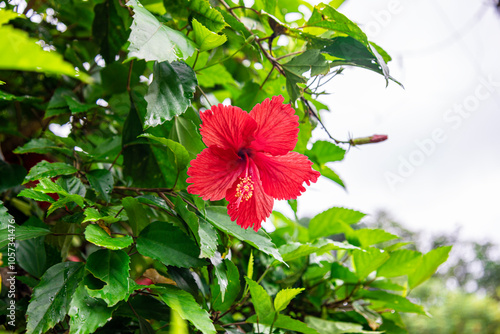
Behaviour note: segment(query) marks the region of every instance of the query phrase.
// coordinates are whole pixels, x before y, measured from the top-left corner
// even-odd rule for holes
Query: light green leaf
[[[386,231],[381,229],[373,229],[363,228],[365,229],[360,229],[347,232],[345,235],[348,242],[356,246],[365,247],[391,240],[399,238],[397,236]]]
[[[183,62],[161,62],[154,65],[153,81],[149,87],[148,92],[144,99],[147,101],[147,111],[144,123],[145,127],[154,127],[162,124],[166,121],[172,120],[176,116],[183,114],[191,104],[191,100],[196,89],[197,83],[196,76],[192,68],[187,65]]]
[[[206,68],[196,71],[197,77],[198,82],[201,87],[208,88],[212,88],[218,85],[236,85],[236,82],[232,75],[228,71],[222,64],[217,64]]]
[[[174,124],[172,130],[170,134],[170,138],[182,144],[187,150],[192,159],[206,147],[203,143],[199,134],[198,126],[191,120],[184,117],[190,112],[189,108],[185,114],[174,119]]]
[[[409,280],[409,285],[412,289],[419,285],[430,278],[435,272],[440,265],[446,261],[451,250],[452,246],[444,246],[432,250],[428,253],[424,254],[422,260],[413,273],[408,276]]]
[[[96,245],[109,249],[114,250],[121,249],[125,248],[129,246],[133,243],[133,239],[129,235],[121,237],[119,236],[113,237],[106,233],[103,229],[96,225],[90,223],[85,230],[85,236],[86,240]]]
[[[422,259],[422,253],[411,250],[405,249],[400,249],[402,250],[397,250],[390,253],[390,257],[377,271],[377,276],[390,277],[395,277],[410,274],[414,272],[416,267],[418,267]]]
[[[289,289],[284,289],[279,291],[274,300],[274,307],[277,313],[278,312],[285,310],[288,305],[293,298],[294,298],[303,291],[306,289],[302,288],[287,288]]]
[[[30,170],[28,174],[25,179],[24,183],[31,181],[38,180],[44,178],[50,178],[61,175],[68,175],[76,173],[77,169],[72,166],[65,163],[56,162],[52,163],[45,160],[43,160],[33,167]]]
[[[251,279],[253,279],[254,265],[254,261],[253,252],[251,251],[247,268],[247,277]]]
[[[154,60],[161,62],[167,61],[172,62],[178,59],[186,59],[192,55],[195,50],[195,44],[179,31],[172,29],[158,21],[155,16],[146,9],[136,0],[128,0],[127,5],[133,8],[134,12],[133,22],[131,26],[131,33],[128,39],[130,43],[128,49],[130,58],[134,57],[148,61]]]
[[[376,248],[371,247],[365,250],[356,250],[352,251],[352,256],[353,266],[359,278],[363,279],[367,277],[370,273],[378,269],[390,257],[388,253]]]
[[[64,207],[68,204],[73,202],[75,203],[82,208],[84,207],[84,200],[82,196],[74,194],[63,197],[62,197],[58,200],[50,205],[47,211],[47,215],[51,214],[56,210],[60,208]]]
[[[248,285],[252,300],[252,303],[254,307],[258,317],[258,321],[264,323],[265,319],[273,319],[274,317],[275,311],[271,302],[271,298],[263,287],[256,282],[247,277],[244,277]]]
[[[203,266],[207,264],[204,260],[199,259],[200,250],[194,241],[178,228],[171,224],[166,222],[156,221],[144,228],[137,239],[137,249],[141,254],[158,260],[164,264],[174,266],[186,268]]]
[[[358,247],[349,244],[331,240],[327,239],[320,239],[311,243],[307,243],[289,242],[283,245],[279,249],[281,255],[282,255],[285,262],[291,261],[312,254],[317,253],[321,254],[333,250],[342,250],[357,249]]]
[[[70,262],[59,263],[48,269],[42,277],[38,285],[34,288],[27,312],[27,334],[36,333],[40,334],[46,332],[53,327],[59,322],[63,320],[70,306],[70,302],[76,289],[78,284],[81,280],[84,270],[84,266],[82,263]]]
[[[285,68],[289,71],[299,76],[310,70],[311,71],[310,75],[314,76],[322,74],[324,75],[328,73],[330,69],[330,66],[323,55],[321,54],[319,49],[311,49],[293,58],[288,62],[282,65]]]
[[[366,214],[354,210],[338,207],[333,207],[317,215],[311,219],[309,226],[310,240],[320,237],[329,236],[335,234],[350,232],[352,229],[349,225],[359,222]]]
[[[132,229],[134,236],[137,236],[150,222],[145,210],[142,206],[139,199],[134,198],[130,197],[126,197],[122,199],[122,204],[128,216],[129,224]]]
[[[204,26],[200,23],[194,18],[191,23],[192,23],[195,40],[199,48],[199,52],[201,52],[213,49],[225,43],[227,39],[224,34],[220,35],[211,31]]]
[[[340,161],[344,159],[344,156],[346,151],[342,148],[330,142],[326,141],[316,141],[313,145],[311,149],[306,151],[305,155],[306,154],[311,160],[319,165],[322,165],[328,162]]]
[[[113,312],[118,306],[110,307],[101,299],[92,297],[89,295],[84,283],[82,281],[76,290],[72,298],[68,314],[70,316],[70,320],[69,324],[70,330],[69,334],[87,334],[94,333],[97,328],[101,327],[108,322]]]
[[[238,239],[246,242],[263,252],[274,257],[277,261],[284,262],[276,247],[272,242],[268,235],[261,228],[258,232],[243,229],[234,222],[232,222],[227,214],[227,208],[213,206],[206,209],[207,219],[208,221],[224,232],[230,234]]]
[[[161,286],[156,286],[153,291],[159,295],[160,299],[166,303],[170,308],[174,310],[184,319],[189,321],[200,331],[205,334],[215,334],[216,332],[215,328],[207,312],[201,308],[199,304],[194,299],[192,295],[185,291],[170,285],[165,285]]]
[[[91,207],[90,208],[86,208],[84,212],[85,218],[82,222],[82,223],[87,222],[96,222],[100,220],[106,223],[114,223],[120,221],[120,217],[106,216],[102,216],[100,212],[96,209]]]
[[[36,201],[46,202],[53,203],[55,200],[50,196],[44,193],[39,192],[32,189],[24,189],[17,195],[24,197],[32,199]]]
[[[298,86],[296,85],[300,83],[304,84],[307,83],[307,79],[304,77],[300,75],[298,75],[285,68],[284,67],[284,71],[286,78],[286,88],[290,98],[292,104],[300,97],[302,96],[302,89]]]
[[[124,251],[120,250],[113,251],[108,249],[101,249],[91,254],[87,260],[86,269],[95,277],[93,278],[101,281],[106,284],[100,289],[93,289],[86,279],[87,291],[90,297],[103,299],[110,308],[119,302],[127,299],[131,292],[129,284],[130,257]]]
[[[209,0],[192,0],[189,5],[189,7],[193,13],[193,15],[197,20],[211,31],[216,33],[222,30],[226,25],[223,17],[221,13],[211,7]]]
[[[113,189],[114,183],[114,179],[112,174],[109,170],[103,169],[96,169],[92,170],[85,175],[90,185],[98,195],[102,196],[102,197],[108,204],[111,198],[110,196]]]
[[[344,183],[340,176],[331,169],[325,165],[319,166],[315,164],[314,163],[313,168],[317,170],[321,173],[321,175],[333,181],[341,186],[341,187],[346,188]]]
[[[157,137],[148,133],[146,133],[139,136],[140,137],[144,137],[149,139],[154,142],[160,143],[166,147],[174,154],[174,158],[175,162],[178,172],[182,171],[188,164],[190,160],[189,154],[187,150],[179,143],[172,140],[160,137]]]
[[[47,194],[48,193],[55,193],[61,196],[69,196],[70,194],[60,185],[47,178],[42,178],[44,179],[40,179],[38,184],[32,189],[34,190],[43,193]]]
[[[17,13],[13,11],[2,8],[2,9],[0,12],[0,26],[5,24],[9,22],[11,20],[18,17],[22,18],[26,18],[24,15]]]
[[[58,53],[45,51],[37,44],[38,39],[30,38],[26,32],[21,30],[16,29],[10,26],[0,26],[0,49],[4,51],[0,53],[0,70],[34,71],[48,74],[67,75],[78,79],[88,83],[91,82],[91,78],[85,73],[76,71],[73,65],[63,60],[63,57]]]

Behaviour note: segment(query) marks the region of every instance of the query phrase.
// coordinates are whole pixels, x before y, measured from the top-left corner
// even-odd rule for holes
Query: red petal
[[[308,186],[312,182],[316,182],[318,178],[321,174],[311,168],[312,162],[305,156],[296,152],[290,152],[285,155],[275,156],[259,152],[255,154],[253,159],[259,170],[262,183],[265,192],[269,195],[276,199],[296,199],[300,194],[306,190],[303,184],[305,181]]]
[[[248,200],[242,199],[238,205],[237,186],[245,176],[243,172],[240,177],[227,192],[225,199],[229,201],[228,208],[228,213],[232,221],[236,220],[238,225],[245,229],[252,226],[255,231],[259,230],[262,222],[272,213],[274,199],[265,193],[260,180],[258,171],[252,161],[250,163],[249,174],[253,182],[253,191],[252,195]]]
[[[294,115],[295,112],[289,104],[283,104],[284,98],[281,96],[274,96],[271,100],[267,99],[254,107],[249,115],[254,118],[258,126],[255,132],[255,140],[251,146],[258,151],[268,152],[273,155],[283,155],[294,149],[297,142],[299,129],[298,116]]]
[[[188,193],[200,195],[205,200],[219,200],[225,197],[227,189],[231,187],[238,177],[244,171],[245,166],[238,162],[239,158],[233,150],[224,150],[213,146],[203,150],[195,159],[191,161],[191,165],[186,173],[190,176],[187,180],[188,183],[193,183],[187,187]]]
[[[257,126],[256,122],[252,119],[248,113],[237,107],[231,106],[225,106],[220,104],[200,113],[202,124],[200,131],[204,142],[208,147],[215,145],[221,148],[227,149],[231,148],[237,151],[241,148],[247,146],[254,139],[253,134]]]

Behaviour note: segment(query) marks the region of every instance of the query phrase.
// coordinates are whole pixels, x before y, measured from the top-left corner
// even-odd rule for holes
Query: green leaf
[[[204,260],[199,259],[200,250],[194,241],[178,228],[169,223],[158,221],[152,223],[142,230],[137,240],[137,249],[141,254],[158,260],[164,264],[174,266],[186,268],[203,266],[207,264]]]
[[[0,160],[0,175],[2,176],[0,179],[0,193],[5,191],[13,187],[20,185],[23,181],[27,173],[24,167],[14,164],[9,164],[4,161]]]
[[[24,189],[17,195],[24,197],[32,199],[36,201],[53,203],[55,200],[50,196],[46,194],[36,191],[32,189]]]
[[[415,313],[425,315],[426,313],[421,305],[414,304],[407,299],[399,295],[392,294],[385,291],[375,290],[365,290],[363,289],[358,291],[356,295],[366,299],[376,300],[381,302],[386,310],[387,308],[402,312]]]
[[[101,249],[91,254],[87,260],[86,269],[92,274],[94,278],[102,281],[105,285],[99,289],[95,289],[91,288],[86,280],[87,290],[90,297],[103,299],[110,308],[119,302],[127,299],[130,293],[129,271],[130,257],[124,251],[120,250],[113,251],[108,249]]]
[[[27,32],[16,29],[10,26],[0,26],[0,49],[5,51],[0,54],[0,70],[9,70],[32,71],[49,74],[66,75],[73,77],[88,83],[91,82],[91,78],[85,73],[76,71],[73,65],[63,60],[63,57],[58,53],[45,51],[37,44],[38,40],[34,38],[30,38]]]
[[[69,195],[65,197],[62,197],[58,200],[50,205],[47,211],[47,216],[51,214],[56,210],[64,207],[68,204],[73,202],[75,203],[82,208],[84,207],[84,201],[83,197],[79,195],[73,194],[74,195]]]
[[[170,138],[178,142],[184,146],[187,150],[192,158],[193,158],[205,148],[198,130],[198,126],[194,124],[194,122],[184,117],[193,109],[189,109],[184,115],[175,118],[173,127],[170,134]]]
[[[390,253],[390,257],[377,271],[377,276],[390,277],[395,277],[410,274],[414,272],[416,267],[418,267],[420,263],[422,258],[422,253],[411,250],[405,249],[400,249],[402,250],[397,250]]]
[[[148,61],[154,60],[161,62],[167,61],[172,62],[178,59],[186,59],[192,55],[195,50],[195,46],[193,42],[187,38],[184,34],[165,25],[159,22],[157,18],[146,9],[136,0],[128,0],[127,5],[133,8],[134,12],[133,22],[131,26],[131,32],[128,40],[130,44],[128,48],[130,58],[134,57]]]
[[[200,257],[209,258],[214,256],[217,250],[218,242],[218,234],[215,228],[203,218],[199,216],[199,227],[198,232],[200,244],[201,254],[200,252]]]
[[[365,34],[357,25],[335,9],[323,3],[316,5],[313,12],[307,23],[307,26],[314,27],[319,27],[341,33],[356,39],[363,43],[364,45],[368,45],[368,41]]]
[[[370,273],[378,269],[390,257],[388,253],[376,248],[371,247],[364,250],[356,250],[352,251],[352,256],[353,266],[359,278],[363,279],[367,277]]]
[[[238,296],[240,291],[240,284],[238,268],[236,266],[231,260],[225,259],[224,258],[223,262],[224,266],[225,264],[227,281],[225,294],[223,294],[221,285],[218,280],[214,280],[213,286],[210,291],[213,291],[212,298],[212,308],[217,311],[224,312],[228,310],[232,305]]]
[[[265,319],[262,321],[255,316],[253,316],[246,320],[247,322],[254,323],[259,323],[270,326],[272,323],[274,327],[281,328],[296,332],[308,334],[318,334],[317,330],[310,327],[304,323],[298,320],[292,318],[283,314],[279,314],[273,323],[273,318],[269,319],[269,318]]]
[[[38,180],[44,178],[50,178],[61,175],[68,175],[76,173],[77,169],[72,166],[65,163],[56,162],[52,163],[45,160],[43,160],[33,167],[30,170],[28,174],[25,179],[24,183],[31,181]]]
[[[213,49],[225,43],[227,39],[224,34],[220,35],[211,31],[204,26],[200,23],[194,18],[191,23],[192,23],[195,40],[199,48],[199,52],[201,52]]]
[[[39,284],[34,288],[30,303],[27,310],[27,333],[45,333],[59,322],[63,320],[69,308],[71,300],[75,290],[83,275],[84,269],[83,264],[74,262],[64,262],[55,265],[48,269],[42,277]]]
[[[275,312],[272,302],[271,303],[271,298],[264,288],[256,282],[247,277],[244,277],[248,285],[252,300],[252,303],[257,314],[258,321],[264,323],[265,319],[271,318],[273,320]]]
[[[122,199],[122,204],[128,216],[129,224],[132,229],[134,236],[137,236],[150,222],[145,210],[138,199],[130,197],[126,197]]]
[[[360,279],[356,274],[349,270],[350,269],[337,262],[333,262],[331,268],[331,278],[334,279],[339,279],[343,281],[345,282],[343,283],[352,283],[354,284],[359,283]]]
[[[193,15],[200,23],[206,27],[211,31],[216,33],[222,30],[226,25],[223,17],[221,13],[211,7],[209,0],[192,0],[189,5],[190,10],[193,11]]]
[[[381,229],[370,229],[364,228],[347,232],[345,235],[348,242],[356,246],[365,247],[369,246],[398,238],[399,237],[386,231]]]
[[[102,299],[94,298],[89,295],[82,281],[76,290],[72,298],[68,314],[70,316],[70,320],[69,324],[70,330],[69,334],[87,334],[94,333],[97,328],[101,327],[108,322],[113,312],[117,307],[117,305],[113,307],[109,307]]]
[[[6,228],[11,224],[8,222],[14,222],[13,217],[13,216],[9,214],[6,207],[4,206],[3,201],[0,200],[0,228],[2,229]]]
[[[268,235],[261,228],[258,232],[243,229],[234,222],[232,222],[227,214],[227,208],[213,206],[206,209],[206,217],[208,221],[224,232],[230,234],[238,239],[246,242],[263,252],[274,257],[277,261],[284,262],[276,247],[272,242]]]
[[[312,218],[309,224],[309,232],[311,240],[320,237],[329,236],[334,234],[350,232],[352,229],[349,225],[360,222],[359,221],[366,215],[358,211],[339,207],[333,207],[319,214]]]
[[[216,332],[215,328],[207,312],[201,308],[199,304],[194,299],[192,295],[185,291],[173,286],[167,285],[156,286],[153,291],[159,295],[160,299],[166,303],[170,308],[174,310],[184,319],[189,321],[200,331],[205,334],[215,334]]]
[[[345,189],[345,185],[343,181],[333,170],[326,166],[325,165],[319,166],[315,164],[314,166],[313,164],[313,168],[317,170],[321,173],[321,175],[333,181],[338,184]]]
[[[246,276],[251,279],[253,279],[254,265],[254,261],[253,252],[251,251],[247,268],[247,274]]]
[[[118,13],[119,8],[117,0],[112,0],[96,5],[94,8],[95,16],[92,27],[92,34],[95,39],[95,43],[99,45],[101,49],[100,52],[107,64],[109,64],[115,61],[115,56],[120,51],[122,46],[127,40],[129,33]]]
[[[289,289],[284,289],[279,291],[274,300],[274,307],[277,313],[278,312],[285,310],[288,305],[293,298],[294,298],[303,291],[306,289],[302,288],[287,288]]]
[[[174,155],[175,164],[178,172],[182,171],[188,164],[190,160],[189,154],[187,150],[179,143],[172,140],[160,137],[157,137],[148,133],[146,133],[139,136],[140,137],[144,137],[150,139],[150,140],[161,144],[168,148]]]
[[[0,14],[0,26],[3,25],[11,20],[15,18],[26,18],[25,16],[16,12],[9,10],[3,8]]]
[[[70,194],[60,185],[47,178],[42,178],[44,179],[40,179],[38,184],[32,189],[34,190],[43,193],[47,194],[48,193],[53,193],[57,194],[61,196],[69,196]]]
[[[435,272],[440,265],[446,261],[451,250],[452,246],[444,246],[432,250],[428,253],[424,254],[422,260],[413,273],[408,276],[409,280],[409,285],[411,289],[412,289],[419,285],[430,278]]]
[[[111,198],[110,196],[113,189],[114,183],[114,179],[112,174],[109,170],[103,169],[96,169],[87,173],[86,177],[89,182],[90,186],[94,189],[96,193],[102,197],[108,204]]]
[[[304,77],[288,70],[288,69],[284,68],[284,72],[286,77],[286,88],[290,98],[292,104],[300,97],[302,96],[302,91],[297,85],[297,84],[302,83],[307,83],[307,79]]]
[[[148,92],[144,99],[147,101],[147,112],[144,123],[145,127],[154,127],[162,124],[166,121],[172,120],[176,116],[183,114],[191,104],[191,100],[196,89],[197,83],[196,76],[193,70],[183,62],[163,62],[154,64],[153,81],[149,87]]]
[[[279,249],[281,255],[282,255],[285,262],[291,261],[312,254],[317,253],[321,254],[333,250],[342,250],[357,249],[357,247],[346,243],[342,243],[337,241],[333,241],[328,239],[320,239],[310,243],[289,242],[283,245]]]
[[[72,114],[82,113],[99,107],[95,104],[88,104],[82,103],[76,98],[72,96],[66,95],[64,98],[66,102],[68,107]]]
[[[86,240],[96,245],[109,249],[114,250],[121,249],[125,248],[129,246],[133,243],[133,239],[129,236],[119,237],[112,237],[101,228],[98,226],[93,224],[89,224],[85,230],[85,236]]]
[[[313,145],[311,149],[306,151],[305,153],[311,160],[319,165],[322,165],[328,162],[340,161],[344,159],[344,156],[346,151],[342,148],[330,142],[326,141],[316,141]]]
[[[41,227],[23,225],[19,226],[20,225],[9,225],[13,227],[10,229],[14,231],[16,241],[20,241],[25,240],[47,235],[51,233],[51,231],[45,228],[39,228]],[[0,249],[6,246],[9,242],[9,229],[3,227],[0,231]]]
[[[120,217],[106,216],[102,216],[100,212],[97,209],[90,207],[85,209],[84,213],[85,217],[85,219],[83,219],[82,223],[87,222],[93,222],[102,221],[106,223],[114,223],[120,221]]]
[[[307,316],[305,319],[307,325],[312,328],[317,330],[319,334],[329,334],[360,333],[383,333],[381,332],[369,331],[363,330],[362,324],[345,322],[335,321],[326,320],[310,316]]]
[[[217,64],[212,66],[196,71],[197,79],[200,86],[206,88],[212,88],[218,85],[236,85],[236,82],[234,78],[222,64]]]
[[[315,76],[320,74],[324,75],[328,73],[330,69],[330,67],[324,56],[320,52],[320,50],[316,49],[311,49],[293,58],[287,63],[282,65],[285,68],[289,71],[299,76],[301,76],[304,72],[311,71],[310,76]]]

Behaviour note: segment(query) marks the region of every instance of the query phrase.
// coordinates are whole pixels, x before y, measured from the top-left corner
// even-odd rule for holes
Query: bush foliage
[[[293,106],[300,120],[299,140],[294,151],[307,155],[317,170],[335,186],[345,187],[343,181],[330,167],[343,159],[348,146],[371,142],[370,138],[310,142],[312,130],[322,126],[320,114],[329,108],[317,100],[326,84],[348,65],[378,72],[387,83],[394,81],[388,70],[389,55],[337,9],[342,0],[313,6],[302,0],[256,0],[251,8],[228,0],[144,0],[32,1],[23,9],[7,4],[0,11],[0,105],[1,177],[0,234],[3,284],[0,317],[6,329],[30,333],[243,333],[407,333],[400,313],[426,314],[425,309],[408,298],[412,289],[426,281],[447,258],[451,247],[443,246],[424,254],[406,247],[395,235],[381,229],[361,228],[356,224],[366,215],[358,211],[334,206],[307,221],[274,212],[271,218],[275,228],[273,232],[244,230],[229,219],[224,201],[208,202],[187,192],[186,174],[190,161],[205,148],[199,133],[199,111],[223,101],[248,111],[268,97],[280,95]],[[7,273],[13,269],[17,272],[15,299],[5,290]],[[9,266],[12,242],[16,243],[14,267]],[[8,307],[15,300],[15,323]],[[288,201],[296,214],[297,200]]]

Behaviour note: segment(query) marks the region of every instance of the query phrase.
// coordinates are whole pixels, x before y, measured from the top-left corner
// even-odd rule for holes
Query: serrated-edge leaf
[[[41,278],[40,282],[34,289],[27,312],[27,333],[44,333],[54,326],[63,319],[69,309],[71,298],[83,274],[84,265],[82,263],[70,262],[66,262],[56,264],[47,270]],[[61,305],[54,306],[58,301]]]
[[[452,246],[444,246],[432,250],[429,252],[423,255],[422,260],[419,266],[415,268],[415,271],[409,275],[409,285],[412,289],[424,282],[432,276],[441,264],[445,262],[448,258],[449,253],[451,250]]]
[[[288,288],[279,291],[274,300],[274,307],[277,313],[278,312],[285,310],[288,305],[291,301],[294,298],[303,291],[306,290],[303,288]]]
[[[65,163],[56,162],[52,163],[45,160],[43,160],[33,167],[30,170],[23,183],[23,184],[31,181],[38,180],[44,178],[50,178],[61,175],[70,175],[76,173],[77,169],[72,166]]]
[[[208,29],[194,18],[193,18],[192,22],[194,34],[195,36],[195,40],[199,47],[199,52],[207,51],[215,48],[223,44],[228,40],[224,34],[220,35],[211,31]]]
[[[133,243],[133,239],[129,236],[119,237],[113,237],[107,234],[103,229],[96,225],[90,223],[86,228],[84,233],[86,240],[96,245],[109,249],[114,250],[121,249],[125,248],[129,246]]]
[[[55,200],[50,196],[44,193],[31,189],[24,189],[16,196],[20,197],[18,196],[29,198],[37,201],[53,203]]]

